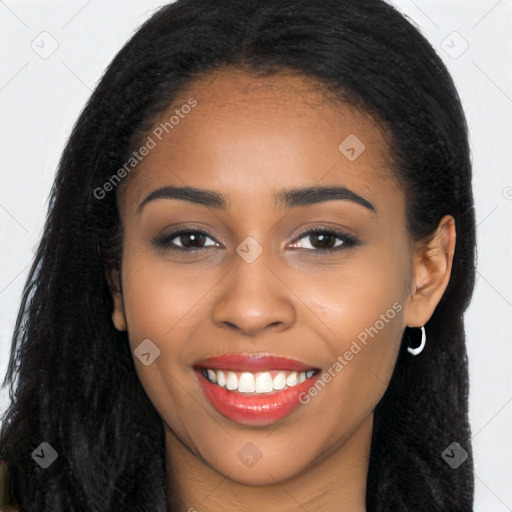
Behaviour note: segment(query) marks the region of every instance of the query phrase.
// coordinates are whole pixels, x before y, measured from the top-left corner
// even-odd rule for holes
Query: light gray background
[[[474,167],[474,186],[479,242],[478,277],[474,297],[466,316],[471,385],[470,410],[476,468],[476,511],[512,512],[512,444],[511,440],[512,414],[511,341],[512,321],[512,157],[512,82],[511,78],[512,46],[512,0],[393,0],[394,4],[414,22],[432,43],[447,65],[457,85],[469,123]],[[11,337],[24,283],[33,257],[33,248],[41,234],[47,206],[47,199],[60,155],[76,119],[107,65],[136,29],[164,1],[160,0],[60,0],[0,1],[0,38],[2,61],[0,68],[0,157],[1,166],[0,215],[1,244],[0,249],[0,379],[5,375]],[[5,390],[0,396],[0,412],[5,411],[8,401]]]

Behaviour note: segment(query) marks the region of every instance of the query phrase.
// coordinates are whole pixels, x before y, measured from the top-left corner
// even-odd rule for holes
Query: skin
[[[191,96],[199,102],[144,158],[117,194],[124,235],[121,275],[108,271],[114,302],[114,323],[119,330],[127,330],[132,351],[147,337],[160,348],[160,356],[147,367],[134,357],[138,377],[165,424],[168,482],[179,494],[181,510],[214,511],[323,510],[364,512],[366,485],[374,409],[389,384],[405,326],[423,326],[431,316],[448,283],[455,244],[455,226],[452,216],[443,217],[430,244],[412,242],[405,228],[405,197],[391,171],[391,150],[383,132],[373,118],[342,103],[334,103],[301,76],[283,75],[261,78],[233,70],[223,70],[193,83],[154,125],[164,121]],[[326,371],[365,329],[374,325],[396,302],[403,306],[307,405],[298,406],[286,419],[265,427],[242,426],[218,413],[206,399],[191,366],[199,360],[224,353],[270,353],[302,361]],[[373,203],[376,213],[352,201],[339,199],[288,209],[275,207],[273,193],[283,188],[343,185]],[[225,211],[183,200],[162,198],[150,201],[138,212],[139,205],[152,191],[168,185],[201,187],[225,194],[230,208]],[[209,234],[194,247],[205,247],[200,253],[184,253],[154,246],[155,238],[181,227],[201,229]],[[314,236],[297,237],[303,229],[318,226],[342,230],[356,237],[360,243],[331,253],[319,253],[322,246]],[[248,235],[255,239],[264,251],[253,263],[247,263],[235,250]],[[352,162],[337,147],[349,134],[355,134],[367,148]],[[250,441],[263,456],[253,467],[244,466],[236,453]],[[172,238],[176,245],[191,244],[190,236]],[[341,240],[333,237],[330,244],[340,246]]]

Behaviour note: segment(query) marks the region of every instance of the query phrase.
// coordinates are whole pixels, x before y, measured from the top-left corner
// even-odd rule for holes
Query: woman
[[[187,0],[162,7],[115,57],[77,122],[62,157],[53,190],[45,229],[25,291],[15,332],[7,380],[15,392],[0,436],[0,455],[10,469],[12,493],[20,511],[280,510],[423,511],[472,510],[473,480],[469,422],[467,416],[468,382],[463,315],[472,295],[474,282],[475,227],[466,123],[459,99],[446,67],[418,31],[387,3],[378,0],[270,1]]]

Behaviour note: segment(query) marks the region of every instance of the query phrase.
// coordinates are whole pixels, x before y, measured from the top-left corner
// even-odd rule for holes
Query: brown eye
[[[212,237],[206,233],[201,231],[188,229],[186,230],[181,230],[159,236],[154,240],[154,244],[161,248],[182,251],[195,251],[210,247],[219,246],[216,242],[208,245],[204,245],[207,239],[212,239]]]
[[[312,250],[315,252],[330,252],[348,248],[349,247],[357,245],[359,241],[354,237],[346,233],[323,228],[314,228],[300,234],[297,240],[301,240],[306,239],[306,244],[310,247],[304,247],[308,250]],[[297,242],[292,245],[297,248]]]

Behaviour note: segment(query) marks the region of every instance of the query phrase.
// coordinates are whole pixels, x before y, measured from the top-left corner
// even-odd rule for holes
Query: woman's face
[[[127,329],[139,379],[165,424],[167,443],[184,446],[201,461],[242,484],[264,484],[286,479],[338,452],[349,454],[368,450],[374,409],[390,381],[407,317],[414,278],[413,255],[406,231],[404,195],[392,177],[389,147],[372,118],[345,105],[329,103],[298,76],[259,78],[225,70],[193,84],[155,124],[139,153],[140,163],[119,197],[124,236],[122,272],[122,299],[115,299],[116,326]],[[177,197],[170,187],[193,187],[206,193]],[[254,360],[251,355],[273,356]]]

